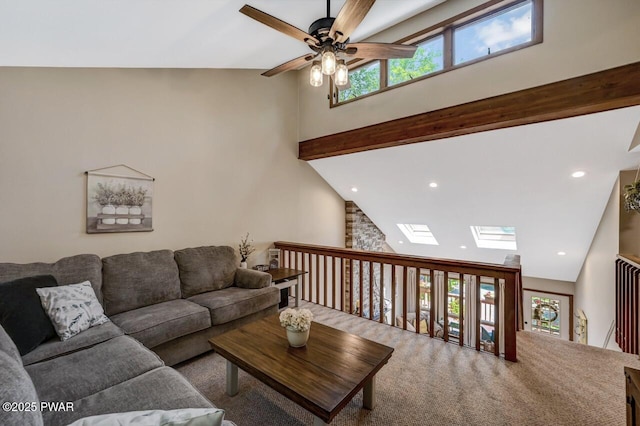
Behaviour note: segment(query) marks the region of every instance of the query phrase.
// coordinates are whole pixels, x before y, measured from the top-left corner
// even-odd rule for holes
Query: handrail
[[[341,257],[369,261],[387,263],[392,263],[402,266],[418,266],[425,269],[434,268],[441,266],[448,266],[466,274],[478,274],[499,278],[504,278],[505,274],[518,273],[522,270],[520,266],[476,262],[441,258],[430,258],[412,255],[407,255],[394,253],[363,251],[365,250],[343,248],[278,241],[274,243],[275,247],[282,250],[302,252],[303,251],[315,254],[332,256],[337,254]]]
[[[504,264],[495,264],[417,256],[278,241],[273,245],[281,251],[281,266],[307,271],[296,290],[301,292],[302,299],[407,330],[410,318],[415,324],[415,332],[421,334],[427,333],[432,337],[441,337],[445,340],[487,351],[511,361],[516,361],[516,331],[521,328],[522,318],[521,300],[522,288],[519,256],[508,256]],[[491,303],[486,303],[484,296],[489,291],[495,292]]]

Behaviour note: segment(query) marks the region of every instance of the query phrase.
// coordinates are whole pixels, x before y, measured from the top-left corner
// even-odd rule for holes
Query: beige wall
[[[576,283],[575,288],[574,309],[582,309],[587,317],[588,345],[602,347],[612,322],[615,317],[615,263],[618,247],[619,212],[620,206],[620,182],[616,181],[604,213]],[[607,347],[611,349],[620,350],[613,335]]]
[[[552,292],[573,295],[575,291],[575,282],[539,278],[535,277],[522,276],[523,288],[533,290],[538,290],[542,292]]]
[[[249,260],[251,265],[264,260],[266,248],[275,240],[344,246],[344,202],[307,163],[297,160],[298,116],[298,92],[294,75],[284,75],[274,79],[262,78],[257,71],[218,70],[85,69],[0,68],[0,261],[52,261],[67,255],[89,252],[103,256],[118,253],[165,248],[177,249],[190,246],[227,244],[236,247],[241,236],[250,231],[261,253]],[[153,208],[154,232],[86,235],[85,230],[85,171],[123,163],[155,177]]]
[[[308,139],[467,102],[595,72],[640,60],[640,2],[636,0],[545,0],[544,5],[544,43],[500,56],[341,106],[329,110],[327,97],[328,82],[321,89],[309,86],[307,67],[299,72],[300,99],[300,140]],[[371,41],[392,42],[485,2],[487,0],[451,0],[373,37]]]

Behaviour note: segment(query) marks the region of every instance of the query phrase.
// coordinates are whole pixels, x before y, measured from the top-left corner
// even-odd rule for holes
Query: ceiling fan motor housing
[[[308,33],[317,39],[323,42],[327,39],[330,30],[336,18],[329,17],[325,17],[317,20],[313,22],[309,28]]]

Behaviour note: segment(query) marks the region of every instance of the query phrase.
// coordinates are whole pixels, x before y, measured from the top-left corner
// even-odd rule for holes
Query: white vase
[[[141,207],[137,206],[131,206],[128,211],[130,215],[140,215],[141,213]],[[136,225],[140,225],[141,223],[141,219],[137,218],[130,218],[129,220],[129,224]]]
[[[240,266],[238,266],[242,269],[247,269],[248,266],[246,261],[242,262],[240,262]]]
[[[310,328],[305,331],[298,331],[290,327],[286,327],[287,338],[290,346],[296,348],[305,346],[307,342],[309,337]]]
[[[130,212],[127,206],[121,205],[116,208],[116,212],[114,212],[118,215],[126,215]],[[116,223],[120,225],[125,225],[129,223],[129,219],[127,218],[116,218]]]
[[[102,207],[102,214],[115,214],[116,210],[116,209],[113,205],[109,204]],[[112,225],[116,223],[114,218],[104,218],[106,219],[102,219],[102,224],[108,225]]]

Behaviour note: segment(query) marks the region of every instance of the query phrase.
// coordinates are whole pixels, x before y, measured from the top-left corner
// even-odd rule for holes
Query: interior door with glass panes
[[[548,335],[566,340],[569,340],[570,333],[569,326],[569,317],[571,313],[569,310],[569,297],[560,295],[528,290],[523,290],[523,305],[524,327],[525,331],[530,331]]]

